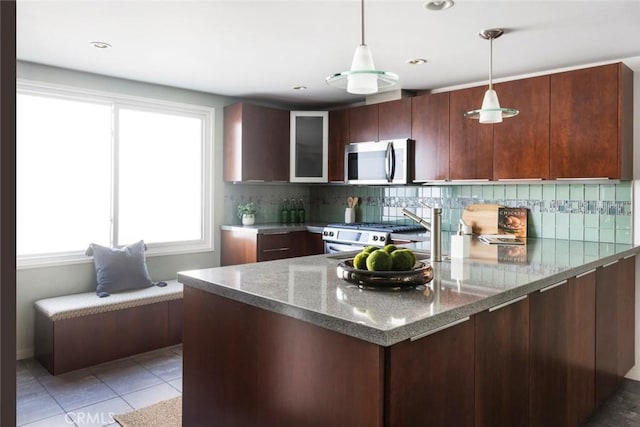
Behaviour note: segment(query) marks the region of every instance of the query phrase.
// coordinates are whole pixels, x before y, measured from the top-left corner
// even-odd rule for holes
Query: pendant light
[[[464,113],[465,118],[478,119],[480,123],[501,123],[503,118],[507,118],[515,116],[519,114],[518,109],[500,107],[497,94],[493,88],[492,79],[493,45],[493,40],[501,36],[505,32],[501,29],[491,29],[481,31],[478,35],[482,38],[490,41],[490,59],[489,88],[485,93],[481,109],[468,111]]]
[[[374,63],[371,51],[365,42],[364,17],[364,0],[361,0],[361,43],[356,49],[350,70],[330,75],[325,79],[326,83],[337,88],[345,89],[350,93],[364,95],[377,93],[381,89],[386,89],[399,83],[399,76],[393,73],[375,69]]]

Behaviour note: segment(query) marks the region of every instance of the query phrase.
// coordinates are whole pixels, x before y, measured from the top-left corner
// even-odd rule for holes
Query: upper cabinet
[[[379,113],[378,104],[373,104],[354,107],[349,109],[349,143],[357,142],[378,141],[378,115]]]
[[[622,63],[608,65],[554,74],[550,78],[550,124],[551,150],[550,175],[551,179],[566,178],[606,178],[632,180],[633,144],[633,72]]]
[[[464,117],[464,112],[470,110],[478,108],[481,103],[487,86],[463,89],[450,92],[450,180],[467,180],[474,179],[491,180],[493,176],[493,125],[481,124],[476,120],[472,120]]]
[[[411,111],[412,116],[411,123],[411,137],[414,141],[415,153],[415,164],[414,169],[415,181],[423,181],[446,180],[450,179],[449,168],[449,92],[422,95],[412,98]]]
[[[290,182],[309,183],[326,183],[328,179],[328,111],[291,111],[290,116]]]
[[[411,138],[411,98],[402,98],[402,99],[375,104],[354,107],[349,109],[349,142],[353,143],[385,140]]]
[[[329,182],[336,182],[343,183],[345,180],[345,170],[344,166],[345,154],[345,147],[349,142],[349,109],[345,109],[333,110],[329,112],[329,141],[328,164],[328,178]]]
[[[290,111],[265,107],[244,103],[237,103],[224,107],[224,180],[230,182],[287,182],[289,178],[289,154],[290,134],[289,123]]]
[[[329,182],[344,182],[344,146],[349,143],[410,138],[415,141],[414,180],[418,182],[453,180],[524,180],[589,179],[602,178],[632,180],[633,144],[633,72],[622,63],[608,65],[499,83],[494,86],[502,105],[519,109],[520,114],[496,124],[482,124],[464,117],[464,112],[480,107],[487,85],[344,109],[330,112],[329,137]]]
[[[390,101],[378,104],[378,140],[402,139],[411,138],[412,126],[412,98],[403,98],[398,100]]]
[[[549,76],[541,76],[507,82],[494,85],[502,106],[515,108],[519,110],[521,114],[493,125],[493,180],[510,179],[549,179]]]

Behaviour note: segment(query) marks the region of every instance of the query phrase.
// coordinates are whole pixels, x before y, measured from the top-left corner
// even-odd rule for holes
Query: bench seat
[[[54,375],[182,342],[182,307],[183,285],[175,280],[169,280],[166,287],[155,286],[126,292],[116,293],[104,298],[99,298],[95,292],[90,292],[43,299],[35,302],[35,358]]]

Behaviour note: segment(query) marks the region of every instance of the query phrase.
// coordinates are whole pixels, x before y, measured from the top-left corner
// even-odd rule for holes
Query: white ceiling
[[[302,106],[323,106],[360,101],[364,98],[325,85],[325,76],[349,69],[355,47],[360,43],[360,0],[298,1],[236,0],[175,1],[17,0],[17,58],[22,60],[130,79],[237,97],[266,100]],[[640,1],[577,0],[569,1],[491,1],[457,0],[453,8],[439,12],[427,11],[422,1],[365,0],[366,43],[371,47],[377,68],[399,74],[403,90],[431,90],[487,82],[489,69],[489,42],[477,36],[480,29],[505,28],[505,35],[494,41],[494,80],[506,79],[529,74],[616,60],[625,60],[632,68],[640,70]],[[93,41],[105,41],[114,47],[100,51],[89,44]],[[407,65],[406,59],[426,58],[429,63],[419,66]],[[293,91],[296,85],[307,85],[307,91]]]

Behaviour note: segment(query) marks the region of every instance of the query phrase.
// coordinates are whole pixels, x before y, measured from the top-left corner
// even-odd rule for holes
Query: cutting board
[[[498,234],[498,209],[505,206],[496,204],[472,204],[466,206],[461,217],[467,224],[472,226],[474,234]]]

